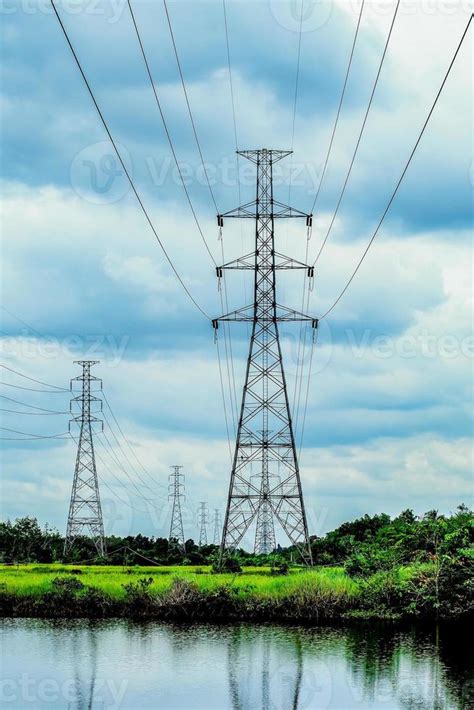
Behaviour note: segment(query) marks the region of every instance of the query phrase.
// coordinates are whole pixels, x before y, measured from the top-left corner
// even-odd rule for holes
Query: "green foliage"
[[[445,516],[431,510],[419,518],[409,509],[392,519],[387,515],[364,516],[311,541],[316,571],[303,571],[292,564],[299,559],[296,548],[281,549],[270,555],[256,555],[240,550],[218,562],[219,548],[213,545],[198,548],[192,539],[186,542],[187,558],[176,548],[169,549],[167,540],[139,535],[125,538],[109,537],[107,541],[109,556],[98,564],[81,565],[81,560],[93,557],[90,539],[79,539],[72,555],[73,566],[60,563],[64,541],[57,532],[47,527],[42,529],[33,517],[0,523],[0,547],[5,565],[1,570],[0,601],[7,615],[29,603],[39,604],[44,615],[79,614],[106,616],[122,608],[131,616],[167,615],[169,606],[174,604],[172,615],[179,616],[179,605],[172,600],[187,597],[185,607],[191,615],[204,615],[210,604],[218,607],[228,595],[232,613],[247,619],[253,614],[265,618],[312,619],[342,614],[376,615],[385,618],[400,617],[455,618],[474,613],[474,515],[467,507],[461,505],[453,515]]]

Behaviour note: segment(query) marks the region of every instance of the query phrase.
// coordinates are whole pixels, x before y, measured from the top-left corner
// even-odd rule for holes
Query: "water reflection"
[[[164,625],[155,623],[137,624],[122,621],[92,622],[81,621],[51,622],[24,619],[3,621],[3,680],[1,703],[7,707],[57,707],[78,710],[97,708],[231,708],[235,710],[302,710],[308,708],[391,708],[407,709],[468,708],[473,706],[472,650],[469,656],[470,630],[443,627],[400,629],[370,625],[353,628],[296,628],[237,626],[229,627]]]
[[[290,629],[286,630],[285,637],[275,646],[275,629],[263,628],[257,638],[254,637],[254,630],[250,627],[236,627],[228,631],[228,647],[227,666],[231,704],[233,710],[243,710],[256,707],[268,710],[279,706],[290,709],[298,709],[303,670],[303,659],[301,637],[298,631]],[[278,705],[274,703],[278,697]]]

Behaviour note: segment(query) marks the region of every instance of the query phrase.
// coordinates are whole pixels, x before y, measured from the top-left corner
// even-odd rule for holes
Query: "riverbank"
[[[139,567],[52,565],[0,566],[0,616],[7,617],[79,618],[141,618],[177,621],[224,621],[281,622],[314,624],[320,622],[355,619],[409,619],[462,618],[469,613],[460,606],[447,610],[433,601],[434,568],[430,565],[408,566],[362,578],[350,578],[342,567],[322,567],[309,570],[291,569],[287,575],[273,575],[269,568],[248,567],[238,574],[214,574],[205,566]]]

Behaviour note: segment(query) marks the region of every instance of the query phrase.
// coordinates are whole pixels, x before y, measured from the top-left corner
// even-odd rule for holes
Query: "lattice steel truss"
[[[178,547],[184,555],[186,551],[181,505],[181,500],[185,499],[184,490],[184,474],[180,473],[182,466],[172,466],[173,471],[169,476],[169,497],[172,501],[172,508],[170,528],[168,543],[170,548]]]
[[[251,338],[225,517],[221,546],[221,557],[227,549],[236,549],[247,531],[256,518],[255,552],[268,553],[275,549],[274,519],[278,521],[307,564],[312,562],[304,503],[278,329],[279,322],[308,321],[317,329],[317,319],[278,304],[276,297],[276,271],[290,269],[305,269],[309,278],[314,276],[313,267],[274,251],[274,220],[284,218],[305,218],[307,227],[311,226],[312,216],[278,202],[273,198],[272,166],[292,151],[263,150],[237,152],[257,166],[256,200],[218,216],[218,224],[222,228],[225,218],[250,218],[256,221],[255,251],[249,254],[217,267],[217,277],[222,278],[224,269],[252,270],[254,274],[254,303],[214,319],[213,326],[217,331],[219,321],[237,322],[246,321],[252,323]]]
[[[207,502],[200,502],[198,513],[199,533],[199,547],[201,547],[208,544],[208,540],[207,529],[209,521],[207,506]]]
[[[68,517],[64,551],[65,556],[69,553],[77,537],[90,536],[99,555],[104,556],[106,552],[104,530],[94,450],[92,424],[103,426],[103,422],[91,413],[91,404],[95,403],[98,408],[97,414],[102,411],[102,400],[91,393],[91,381],[97,389],[102,390],[102,380],[92,375],[90,369],[100,361],[74,361],[82,367],[82,374],[71,380],[71,391],[73,391],[73,383],[78,381],[82,383],[82,389],[81,394],[71,399],[71,414],[77,414],[74,410],[74,403],[79,403],[81,408],[80,414],[72,418],[70,423],[75,422],[80,424],[80,431],[74,476]]]
[[[214,517],[213,540],[213,545],[219,545],[221,540],[222,529],[222,525],[221,514],[219,509],[214,509]]]

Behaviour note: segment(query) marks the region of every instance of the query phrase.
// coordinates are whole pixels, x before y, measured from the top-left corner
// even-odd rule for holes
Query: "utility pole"
[[[169,476],[169,497],[172,501],[172,509],[169,539],[169,547],[177,546],[185,554],[186,551],[181,506],[181,500],[184,499],[184,474],[180,473],[181,466],[176,465],[171,467],[173,471]]]
[[[312,561],[306,517],[278,328],[280,322],[309,321],[315,330],[318,324],[317,319],[278,304],[276,293],[276,271],[291,269],[304,269],[309,279],[314,277],[314,271],[312,267],[276,251],[274,241],[274,220],[285,218],[305,218],[307,227],[311,226],[312,216],[276,201],[273,196],[273,165],[292,152],[263,149],[237,152],[256,165],[257,173],[256,199],[217,217],[219,227],[223,227],[225,218],[249,218],[255,220],[255,251],[217,267],[217,278],[222,278],[224,270],[248,270],[254,273],[254,303],[214,319],[213,326],[217,331],[220,321],[252,323],[252,328],[246,372],[221,545],[221,558],[226,549],[235,550],[250,526],[256,520],[255,553],[270,552],[275,548],[274,519],[278,522],[308,565]],[[252,464],[257,464],[258,474],[252,475]]]
[[[219,509],[214,509],[214,520],[213,543],[215,545],[219,545],[221,541],[221,530],[222,526],[221,515]]]
[[[208,544],[207,535],[207,526],[209,521],[208,516],[207,506],[206,502],[200,502],[200,506],[198,512],[199,534],[199,547],[201,547]]]
[[[73,403],[80,403],[81,411],[79,415],[73,416],[69,425],[73,422],[80,423],[80,431],[68,518],[64,550],[65,556],[69,553],[77,537],[90,535],[99,556],[105,556],[106,548],[93,441],[92,423],[99,423],[103,430],[103,422],[91,413],[91,403],[98,403],[98,413],[102,412],[102,400],[91,393],[91,382],[94,382],[98,389],[102,390],[102,380],[92,375],[90,371],[92,366],[97,365],[99,361],[88,360],[74,362],[82,367],[82,374],[71,380],[70,387],[73,392],[73,383],[78,381],[82,383],[82,389],[81,394],[71,399],[71,414],[76,414],[73,410]]]

